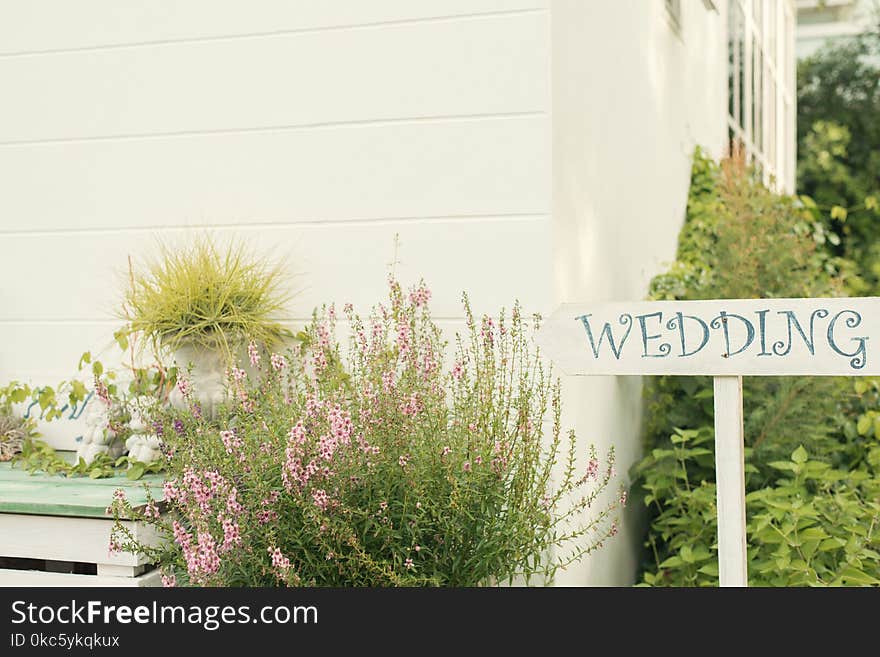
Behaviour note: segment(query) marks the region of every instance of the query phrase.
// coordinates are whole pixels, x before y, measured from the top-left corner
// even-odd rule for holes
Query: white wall
[[[575,0],[552,0],[553,227],[553,287],[556,303],[608,300],[643,300],[650,278],[674,257],[677,235],[684,216],[693,150],[698,143],[720,157],[726,138],[726,4],[719,2],[718,13],[706,9],[702,2],[682,2],[681,30],[676,32],[666,18],[664,4],[631,0],[585,3]],[[569,377],[564,382],[566,420],[577,428],[581,441],[617,449],[618,471],[624,475],[640,454],[641,384],[637,378]],[[629,521],[615,543],[558,578],[561,584],[618,584],[633,581],[642,535],[637,510],[630,509]]]
[[[546,7],[542,0],[377,0],[226,2],[206,1],[39,0],[26,3],[0,2],[0,360],[0,379],[21,378],[46,384],[71,375],[82,350],[112,350],[113,317],[130,254],[139,257],[151,252],[157,235],[171,238],[190,226],[240,232],[290,258],[299,291],[290,321],[308,318],[314,305],[333,299],[367,306],[381,299],[397,233],[401,237],[397,271],[403,280],[424,276],[434,287],[438,317],[458,317],[460,291],[468,289],[477,308],[498,308],[517,294],[531,308],[547,299],[549,247],[548,36]],[[48,434],[56,444],[70,446],[70,427],[52,426]],[[522,265],[540,259],[540,272]]]
[[[638,0],[436,0],[231,1],[33,0],[0,3],[0,381],[16,378],[47,384],[71,375],[82,350],[112,354],[113,316],[130,254],[138,258],[151,252],[155,236],[176,239],[193,227],[240,233],[290,259],[299,291],[289,321],[304,321],[318,303],[334,300],[366,307],[382,297],[396,233],[400,236],[397,273],[404,281],[424,276],[434,289],[434,313],[451,329],[458,323],[460,291],[467,289],[477,310],[493,311],[519,298],[527,309],[548,313],[561,301],[643,298],[649,278],[672,254],[686,199],[690,153],[698,142],[718,151],[725,137],[724,2],[719,16],[695,1],[685,2],[681,36],[672,31],[661,3]],[[639,381],[565,381],[570,420],[584,440],[617,444],[622,472],[639,452]],[[559,579],[562,584],[629,583],[634,571],[633,533],[625,533],[614,545]],[[50,435],[56,444],[70,446],[71,429],[55,425]]]

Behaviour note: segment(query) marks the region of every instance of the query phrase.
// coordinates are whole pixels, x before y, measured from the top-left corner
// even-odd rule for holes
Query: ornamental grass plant
[[[200,349],[219,350],[229,357],[238,343],[245,344],[250,340],[271,345],[287,333],[278,320],[291,296],[285,287],[286,277],[282,266],[256,254],[246,243],[233,239],[224,244],[203,233],[177,248],[160,242],[158,257],[139,268],[132,268],[130,284],[125,291],[122,315],[127,322],[126,333],[144,335],[157,347],[165,347],[173,351],[183,345],[190,345]]]
[[[508,582],[547,583],[557,570],[596,550],[617,532],[616,510],[626,500],[623,492],[600,497],[614,478],[612,451],[601,463],[594,449],[580,450],[574,434],[562,431],[559,386],[530,342],[532,323],[516,305],[509,315],[475,318],[465,297],[466,332],[456,337],[451,354],[429,312],[430,291],[421,284],[406,292],[392,279],[388,300],[363,319],[347,304],[342,313],[350,331],[349,349],[344,351],[335,337],[336,308],[324,307],[299,336],[300,347],[280,355],[249,345],[249,367],[232,367],[228,374],[229,398],[212,422],[188,410],[157,409],[151,418],[161,432],[168,461],[164,516],[155,502],[135,511],[120,494],[111,509],[118,518],[136,518],[155,525],[166,540],[158,549],[138,544],[121,523],[116,523],[111,549],[144,553],[164,570],[166,585],[235,586],[474,586]],[[179,379],[185,397],[192,399],[192,383]]]

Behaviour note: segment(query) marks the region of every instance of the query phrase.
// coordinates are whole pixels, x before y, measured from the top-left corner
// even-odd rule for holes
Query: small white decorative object
[[[125,445],[131,460],[146,463],[151,463],[159,460],[163,457],[160,447],[160,440],[157,434],[151,432],[149,426],[143,419],[139,412],[135,411],[129,424],[132,431],[131,436],[126,440]]]
[[[92,463],[99,454],[106,454],[114,459],[122,455],[123,449],[121,442],[117,440],[117,433],[109,427],[111,407],[98,397],[93,397],[88,403],[85,413],[85,421],[86,427],[80,444],[76,453],[77,459],[81,458],[88,464]]]

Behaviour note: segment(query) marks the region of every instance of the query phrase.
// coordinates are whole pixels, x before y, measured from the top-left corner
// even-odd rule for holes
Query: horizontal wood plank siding
[[[0,56],[20,56],[35,53],[90,49],[129,47],[134,45],[217,39],[249,38],[280,33],[382,27],[401,23],[450,20],[471,16],[502,15],[534,11],[546,8],[547,0],[337,0],[331,2],[310,0],[261,0],[257,3],[221,2],[214,0],[78,0],[74,3],[54,0],[29,0],[25,2],[0,2]]]
[[[297,295],[287,319],[295,327],[323,302],[352,302],[363,310],[382,299],[390,264],[405,284],[424,277],[434,292],[433,314],[454,325],[461,316],[460,293],[467,290],[479,312],[510,306],[517,297],[535,311],[549,296],[551,265],[549,14],[546,0],[337,0],[329,2],[266,0],[257,11],[249,2],[86,0],[74,4],[38,1],[0,5],[0,181],[0,382],[14,378],[51,386],[73,375],[80,354],[88,349],[113,364],[112,333],[129,255],[138,260],[152,254],[157,238],[174,241],[195,230],[246,236],[258,247],[288,258]],[[44,427],[51,444],[72,449],[77,423]]]

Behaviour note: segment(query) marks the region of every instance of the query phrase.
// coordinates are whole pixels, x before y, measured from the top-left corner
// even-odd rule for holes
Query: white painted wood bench
[[[109,479],[65,478],[60,476],[30,475],[3,462],[0,466],[0,586],[69,586],[136,587],[161,585],[161,575],[141,557],[127,553],[109,553],[109,542],[113,519],[105,513],[117,488],[125,489],[127,498],[136,506],[147,501],[142,482],[132,482],[123,477]],[[128,522],[127,526],[141,542],[153,542],[156,538],[151,528],[140,523]],[[161,477],[147,478],[155,498],[162,499]]]

